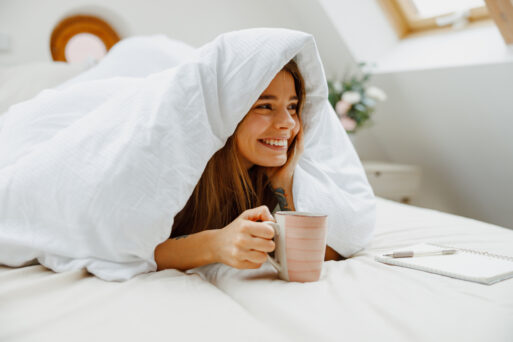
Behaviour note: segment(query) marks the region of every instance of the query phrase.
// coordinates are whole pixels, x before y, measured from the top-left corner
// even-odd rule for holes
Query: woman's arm
[[[156,247],[154,254],[157,265],[157,271],[172,268],[182,270],[182,271],[193,268],[216,262],[215,261],[214,253],[212,243],[216,230],[206,230],[193,234],[180,236],[173,238],[167,240]]]
[[[339,254],[333,249],[327,245],[326,244],[325,261],[334,260],[338,261],[339,260],[343,260],[346,259]]]
[[[246,210],[233,221],[225,227],[220,229],[205,230],[198,233],[181,236],[167,240],[156,247],[154,254],[157,265],[157,270],[172,268],[182,270],[182,271],[212,263],[220,262],[239,269],[258,268],[267,260],[267,253],[274,251],[275,245],[273,240],[274,230],[267,224],[259,221],[275,221],[266,205],[255,208]]]

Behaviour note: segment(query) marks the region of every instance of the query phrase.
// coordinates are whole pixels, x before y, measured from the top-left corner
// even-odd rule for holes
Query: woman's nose
[[[284,109],[280,110],[275,119],[275,123],[278,128],[287,128],[289,129],[294,127],[295,126],[295,122],[292,116],[288,110],[287,108],[282,108]]]

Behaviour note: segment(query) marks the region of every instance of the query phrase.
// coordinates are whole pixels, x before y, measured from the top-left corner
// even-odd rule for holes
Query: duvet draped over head
[[[299,210],[328,213],[328,245],[347,258],[370,242],[375,220],[375,199],[355,151],[327,99],[327,87],[323,68],[313,37],[307,33],[285,29],[258,28],[225,33],[196,50],[182,44],[173,56],[178,43],[163,36],[129,38],[122,41],[92,70],[56,88],[43,91],[35,98],[11,107],[5,115],[0,131],[0,265],[21,266],[35,260],[57,272],[85,267],[88,271],[105,280],[126,280],[138,274],[156,270],[154,248],[169,237],[174,217],[185,205],[211,156],[221,148],[259,96],[285,64],[291,59],[295,60],[305,81],[306,99],[302,115],[304,128],[305,150],[295,170],[293,181],[294,207]],[[133,57],[146,55],[153,61]]]

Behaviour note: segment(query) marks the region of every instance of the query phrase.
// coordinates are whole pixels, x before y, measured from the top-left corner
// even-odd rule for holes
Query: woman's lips
[[[267,144],[260,140],[258,140],[259,143],[268,148],[277,151],[286,151],[287,149],[287,147],[285,146],[279,146],[271,145]]]

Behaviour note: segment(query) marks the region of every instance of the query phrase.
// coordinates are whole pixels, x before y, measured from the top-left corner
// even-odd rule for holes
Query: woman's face
[[[299,118],[296,112],[298,100],[292,75],[288,72],[282,70],[275,77],[270,84],[264,91],[240,124],[235,135],[236,146],[241,160],[247,168],[256,165],[267,167],[275,167],[284,165],[287,160],[287,150],[300,128]]]

